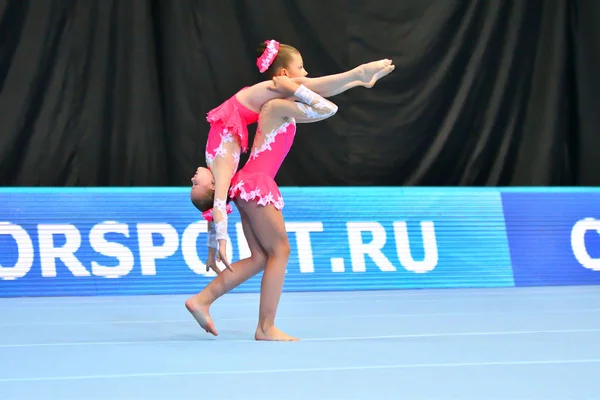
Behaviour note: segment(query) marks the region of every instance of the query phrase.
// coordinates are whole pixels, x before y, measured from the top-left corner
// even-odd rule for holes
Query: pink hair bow
[[[257,66],[262,74],[263,73],[268,70],[271,65],[277,56],[279,49],[279,42],[274,40],[270,40],[265,42],[266,43],[266,47],[263,53],[257,60]]]
[[[208,210],[203,212],[202,213],[203,218],[207,221],[210,222],[213,220],[213,210],[212,208]],[[229,214],[233,212],[233,208],[231,204],[227,204],[226,208],[227,212],[227,214]]]

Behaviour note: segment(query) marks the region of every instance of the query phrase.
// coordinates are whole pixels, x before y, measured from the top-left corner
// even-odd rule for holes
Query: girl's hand
[[[229,271],[233,272],[233,270],[227,259],[226,248],[227,241],[225,240],[219,240],[219,249],[217,255],[217,260],[222,262]]]
[[[281,94],[287,97],[292,96],[296,92],[299,87],[299,85],[286,76],[277,76],[272,78],[273,85],[268,87],[268,90],[276,92]]]
[[[209,246],[208,250],[208,254],[206,262],[206,271],[213,270],[218,276],[221,272],[222,271],[218,268],[215,257],[216,257],[216,249]]]

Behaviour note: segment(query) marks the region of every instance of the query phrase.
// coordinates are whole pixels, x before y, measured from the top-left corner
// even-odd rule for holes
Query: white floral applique
[[[232,132],[230,132],[226,127],[221,134],[222,143],[227,143],[234,142],[234,137]]]
[[[208,235],[207,243],[208,247],[214,248],[218,248],[218,244],[217,242],[215,226],[213,221],[209,221],[211,222],[208,222],[208,227],[207,231]]]
[[[338,106],[302,85],[301,84],[294,94],[303,103],[295,102],[300,111],[308,118],[313,118],[318,119],[334,115],[338,110]]]
[[[227,149],[225,149],[222,145],[215,149],[215,157],[224,157],[228,154]]]
[[[278,53],[278,49],[277,49],[274,41],[269,41],[265,49],[265,51],[262,57],[260,68],[261,66],[260,71],[263,72],[267,70],[277,55]]]
[[[295,122],[293,119],[281,125],[277,128],[271,131],[265,135],[262,143],[258,149],[254,147],[250,155],[250,159],[255,159],[261,153],[268,150],[272,150],[271,146],[275,141],[277,136],[286,132],[288,126],[295,124]]]
[[[210,154],[210,152],[206,151],[205,152],[205,157],[207,165],[208,166],[210,167],[213,164],[215,157]]]
[[[236,136],[226,128],[221,132],[221,140],[218,147],[214,148],[212,154],[208,151],[205,152],[205,156],[208,167],[212,165],[217,157],[225,158],[229,153],[228,149],[223,146],[227,143],[232,143],[236,142]],[[232,154],[234,165],[236,171],[239,164],[240,158],[240,151],[233,151]]]
[[[246,191],[243,181],[241,181],[234,186],[236,192],[239,192],[239,196],[246,201],[252,201],[256,200],[258,205],[265,206],[269,204],[273,204],[275,208],[279,210],[284,207],[284,201],[281,195],[275,196],[270,192],[266,195],[261,195],[261,190],[257,186],[254,190]]]
[[[216,240],[227,240],[227,234],[228,216],[226,206],[226,201],[222,199],[215,199],[213,208],[221,213],[222,217],[221,221],[215,222]],[[214,215],[214,210],[212,214]]]

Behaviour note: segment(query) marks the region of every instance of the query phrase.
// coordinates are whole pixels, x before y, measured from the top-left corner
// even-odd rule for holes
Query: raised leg
[[[303,77],[291,78],[295,83],[305,85],[306,87],[324,97],[329,97],[334,96],[355,87],[361,86],[370,88],[380,79],[393,71],[394,67],[391,60],[387,59],[366,63],[345,72],[315,78]],[[265,103],[272,99],[281,97],[279,93],[267,89],[273,85],[271,80],[258,83],[237,93],[236,98],[245,106],[258,113]]]

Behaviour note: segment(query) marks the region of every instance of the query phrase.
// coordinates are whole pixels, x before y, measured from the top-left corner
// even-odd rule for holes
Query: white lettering
[[[425,255],[423,261],[417,261],[412,257],[406,222],[393,222],[394,230],[396,241],[397,252],[399,261],[406,270],[417,273],[425,273],[434,269],[438,263],[438,251],[433,221],[424,221],[420,223],[423,237],[424,251]]]
[[[236,229],[238,244],[239,255],[239,259],[245,259],[250,257],[251,253],[247,240],[243,231],[243,227],[241,223],[237,223],[236,225]]]
[[[106,240],[105,235],[108,233],[119,233],[129,238],[129,228],[127,224],[119,223],[113,221],[109,221],[95,225],[91,230],[89,236],[90,244],[93,249],[100,254],[118,259],[119,265],[112,267],[102,265],[95,261],[91,262],[92,273],[96,276],[111,278],[116,278],[128,275],[134,267],[134,256],[130,249],[120,243],[110,242]]]
[[[579,221],[573,226],[571,233],[571,244],[574,256],[577,260],[584,268],[596,271],[600,271],[600,258],[592,258],[587,250],[585,242],[585,236],[588,231],[596,231],[600,236],[600,220],[592,218],[586,218]]]
[[[32,241],[27,232],[20,226],[4,222],[0,222],[0,235],[10,235],[15,241],[17,245],[17,253],[18,259],[13,267],[7,267],[0,265],[0,279],[9,280],[17,279],[26,276],[32,267],[34,259],[34,250]]]
[[[166,258],[175,254],[179,246],[179,239],[177,231],[170,224],[164,223],[139,223],[137,227],[142,275],[156,275],[156,260]],[[162,236],[164,240],[163,246],[155,246],[153,240],[153,234],[158,234]]]
[[[129,239],[132,235],[127,224],[113,221],[106,221],[93,226],[89,234],[90,247],[98,254],[116,259],[116,265],[110,266],[86,257],[86,264],[90,262],[91,274],[75,255],[83,242],[78,228],[70,224],[51,224],[38,226],[41,271],[43,277],[57,277],[56,263],[61,262],[75,277],[96,276],[115,278],[126,276],[131,273],[135,265],[134,253],[126,245],[108,240],[106,235],[113,233]],[[385,228],[378,222],[347,222],[347,230],[353,272],[366,272],[367,256],[381,271],[392,272],[398,270],[383,252],[387,240]],[[139,223],[137,229],[141,275],[157,275],[156,262],[172,256],[179,250],[180,240],[177,230],[169,223]],[[393,224],[398,260],[405,269],[417,273],[425,273],[434,269],[439,261],[434,223],[430,221],[421,221],[421,230],[423,238],[424,258],[417,262],[411,253],[407,224],[400,221]],[[17,244],[18,259],[13,267],[0,265],[0,279],[15,279],[23,277],[31,270],[35,256],[34,246],[28,234],[22,227],[8,223],[0,223],[0,235],[11,235]],[[295,234],[300,273],[313,273],[315,269],[311,238],[311,233],[324,231],[323,222],[287,222],[286,231]],[[205,264],[198,254],[198,237],[207,232],[207,222],[201,221],[188,225],[181,237],[181,250],[185,262],[194,273],[205,276],[216,276],[213,271],[207,272]],[[584,237],[587,230],[596,230],[600,235],[600,220],[586,219],[577,223],[573,228],[571,238],[574,255],[585,268],[600,270],[600,259],[591,258],[585,246]],[[248,258],[251,254],[241,223],[236,223],[238,259]],[[343,273],[346,269],[342,258],[331,258],[331,272]],[[228,237],[227,258],[233,262],[233,242]],[[56,245],[58,235],[62,235],[64,244],[60,247]],[[373,239],[364,241],[363,234],[371,234]],[[218,263],[219,268],[224,269],[223,263]]]
[[[348,222],[347,226],[352,265],[353,272],[365,272],[366,268],[365,255],[368,255],[381,270],[387,272],[397,271],[395,267],[386,257],[381,250],[384,246],[386,242],[386,233],[384,227],[380,224],[376,222]],[[362,232],[370,232],[374,239],[369,243],[362,243]]]
[[[198,236],[202,233],[207,233],[207,221],[202,221],[196,223],[190,224],[185,230],[182,236],[181,243],[181,248],[184,260],[190,269],[195,273],[201,275],[206,275],[206,267],[205,263],[201,261],[197,251],[197,242]]]
[[[314,273],[314,262],[311,243],[310,234],[312,232],[323,232],[323,224],[320,222],[296,222],[292,223],[286,223],[286,232],[295,232],[297,250],[300,268],[300,273]]]
[[[38,235],[39,239],[41,268],[43,277],[57,277],[56,266],[56,259],[60,259],[73,275],[77,277],[91,276],[90,272],[82,265],[75,255],[81,244],[81,234],[75,226],[68,224],[49,224],[45,225],[38,225]],[[54,247],[54,235],[64,235],[66,240],[64,246],[60,247]]]
[[[331,260],[332,272],[337,273],[341,273],[345,272],[344,259],[342,258],[332,258]]]

